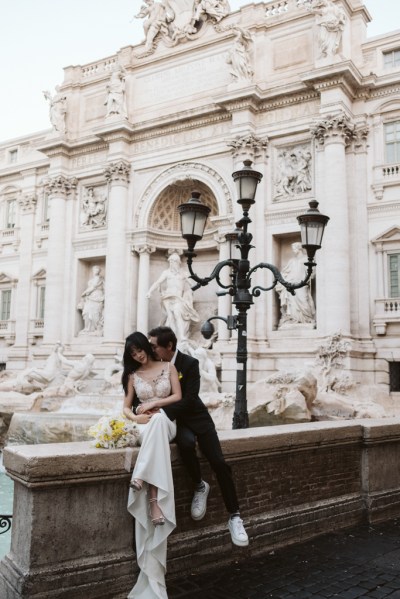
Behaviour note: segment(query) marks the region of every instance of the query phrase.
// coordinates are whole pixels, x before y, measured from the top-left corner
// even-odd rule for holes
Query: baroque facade
[[[99,369],[110,363],[129,331],[146,330],[160,323],[160,297],[147,298],[148,289],[166,267],[170,250],[184,251],[176,207],[188,199],[195,188],[212,210],[206,234],[198,245],[197,272],[207,276],[216,262],[227,257],[226,235],[240,215],[231,174],[248,158],[263,175],[251,213],[254,244],[251,262],[271,262],[283,269],[292,257],[292,248],[300,239],[296,217],[316,198],[322,212],[330,216],[311,289],[312,302],[310,322],[282,321],[282,300],[276,290],[256,298],[248,316],[249,379],[254,381],[278,369],[310,362],[324,339],[338,332],[351,343],[345,369],[358,381],[389,386],[396,391],[396,369],[400,362],[400,36],[392,33],[367,40],[366,29],[370,16],[360,0],[282,0],[248,5],[233,14],[225,1],[146,1],[137,17],[143,19],[145,42],[119,50],[114,56],[86,65],[65,68],[64,80],[54,95],[45,91],[53,130],[0,143],[0,360],[16,370],[47,357],[56,342],[61,341],[70,356],[94,355]],[[223,389],[234,389],[236,342],[220,321],[216,346],[221,356]],[[216,296],[217,286],[210,285],[194,293],[194,306],[202,321],[213,314],[227,315],[231,309],[229,296]],[[269,276],[257,271],[253,282],[266,286]],[[199,338],[200,322],[192,327],[193,338]]]

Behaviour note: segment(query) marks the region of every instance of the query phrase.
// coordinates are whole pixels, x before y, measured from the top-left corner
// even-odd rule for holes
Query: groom
[[[176,439],[182,459],[194,484],[195,490],[191,506],[191,515],[194,520],[201,520],[205,515],[207,507],[207,499],[210,488],[209,484],[202,479],[200,465],[196,452],[196,438],[201,451],[207,459],[217,478],[225,505],[230,515],[228,526],[233,544],[240,546],[247,546],[249,541],[240,516],[238,501],[235,486],[232,478],[231,469],[224,459],[214,423],[206,407],[199,397],[200,382],[199,361],[177,350],[177,337],[170,327],[160,326],[151,330],[148,334],[150,343],[157,358],[164,361],[172,362],[178,371],[182,392],[182,398],[179,402],[162,408],[169,418],[177,421],[177,432]]]

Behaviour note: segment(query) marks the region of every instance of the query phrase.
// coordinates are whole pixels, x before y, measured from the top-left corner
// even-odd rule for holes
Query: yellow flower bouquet
[[[119,415],[103,416],[97,423],[89,428],[88,434],[95,439],[90,444],[97,448],[115,449],[119,448],[132,447],[138,445],[139,437],[140,434],[139,429],[135,423],[127,419],[121,414]]]

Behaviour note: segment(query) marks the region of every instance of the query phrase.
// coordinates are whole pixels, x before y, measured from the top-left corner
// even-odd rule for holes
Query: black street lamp
[[[302,247],[307,251],[308,259],[305,263],[307,270],[305,278],[297,284],[284,280],[278,268],[271,264],[262,262],[251,268],[248,258],[253,235],[248,230],[248,226],[251,221],[248,215],[250,208],[255,202],[255,196],[258,184],[262,178],[262,174],[252,169],[250,160],[246,160],[242,169],[234,172],[232,176],[237,186],[238,202],[242,207],[243,215],[236,225],[235,231],[226,236],[231,248],[230,258],[218,263],[208,277],[201,278],[192,270],[193,258],[197,256],[194,250],[196,244],[203,236],[210,209],[202,203],[198,192],[192,192],[192,196],[187,203],[178,206],[181,219],[182,238],[186,239],[188,248],[185,253],[190,276],[196,283],[191,289],[195,290],[207,285],[214,279],[223,290],[218,295],[230,294],[237,311],[236,315],[211,317],[203,325],[201,331],[204,337],[210,339],[214,331],[214,326],[210,321],[216,319],[224,320],[229,330],[238,330],[238,336],[236,357],[237,363],[235,408],[233,418],[233,429],[249,427],[247,407],[247,312],[253,303],[253,297],[259,297],[262,291],[272,290],[279,281],[293,296],[296,290],[307,284],[316,265],[314,258],[316,251],[320,248],[325,227],[329,218],[318,211],[318,202],[311,200],[309,210],[304,214],[297,217],[301,230]],[[267,269],[273,273],[273,283],[268,287],[256,286],[252,287],[251,278],[254,272],[260,268]],[[231,283],[226,284],[221,281],[220,274],[224,267],[229,267]],[[233,248],[239,250],[239,257],[233,257]]]

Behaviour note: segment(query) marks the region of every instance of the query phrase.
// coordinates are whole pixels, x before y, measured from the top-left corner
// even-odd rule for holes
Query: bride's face
[[[132,348],[131,355],[134,360],[143,365],[147,364],[149,361],[149,357],[147,354],[144,349],[134,348]]]

